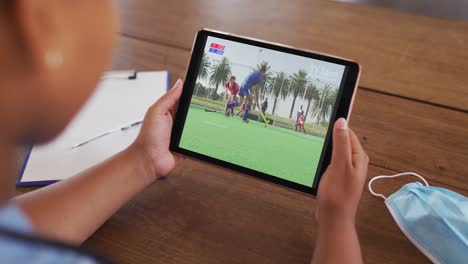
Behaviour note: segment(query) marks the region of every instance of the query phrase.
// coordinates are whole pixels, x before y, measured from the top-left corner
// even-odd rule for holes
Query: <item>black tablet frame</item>
[[[175,119],[172,131],[170,146],[171,151],[177,153],[199,160],[248,175],[261,180],[280,185],[284,187],[314,196],[316,196],[320,179],[330,162],[332,149],[332,134],[334,121],[342,117],[349,119],[354,96],[359,79],[361,66],[353,61],[307,50],[297,49],[292,47],[264,41],[206,29],[203,29],[197,33],[192,50],[192,56],[187,71],[183,89]],[[312,186],[307,186],[293,182],[254,170],[208,156],[179,147],[180,142],[194,87],[196,82],[198,69],[208,36],[219,38],[287,53],[338,64],[346,66],[335,104],[327,134],[325,138],[324,145],[318,165],[315,177]]]

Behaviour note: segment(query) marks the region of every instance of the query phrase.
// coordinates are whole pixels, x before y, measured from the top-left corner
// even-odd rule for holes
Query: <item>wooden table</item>
[[[240,1],[218,0],[168,0],[118,0],[116,4],[121,15],[121,26],[118,36],[118,48],[112,65],[112,69],[169,70],[173,81],[184,76],[195,31],[203,27],[212,28],[333,54],[357,60],[363,65],[363,73],[351,121],[371,159],[368,177],[407,171],[415,171],[425,176],[431,185],[440,186],[468,195],[468,49],[468,23],[406,14],[380,8],[323,1],[298,0],[294,1],[273,0]],[[166,181],[158,181],[127,204],[83,245],[104,254],[122,263],[309,263],[312,255],[317,228],[314,216],[316,202],[313,198],[187,159],[182,166],[174,171]],[[365,189],[358,215],[357,226],[366,263],[430,263],[406,238],[392,219],[382,200],[372,197]],[[376,183],[376,188],[388,195],[413,178]]]

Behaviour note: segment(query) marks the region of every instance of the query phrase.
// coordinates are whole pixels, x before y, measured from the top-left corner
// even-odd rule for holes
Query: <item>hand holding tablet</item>
[[[340,118],[335,123],[333,130],[333,140],[336,144],[333,145],[333,150],[331,162],[323,176],[318,193],[317,222],[322,225],[330,224],[331,221],[338,221],[342,223],[354,222],[355,216],[367,174],[368,163],[369,159],[353,130],[348,127],[346,120]]]
[[[170,147],[171,151],[227,168],[292,189],[316,196],[319,179],[330,162],[332,147],[331,137],[334,121],[341,117],[348,118],[360,71],[359,65],[351,61],[317,53],[217,32],[202,30],[197,35],[192,52],[192,55],[173,128]],[[239,89],[225,89],[225,87],[239,87]]]

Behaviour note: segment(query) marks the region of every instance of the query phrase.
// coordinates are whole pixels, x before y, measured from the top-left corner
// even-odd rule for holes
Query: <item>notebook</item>
[[[169,72],[143,72],[133,73],[111,72],[104,75],[95,92],[75,118],[67,127],[58,138],[46,145],[33,147],[27,156],[17,181],[17,186],[41,186],[68,178],[104,161],[129,146],[137,136],[147,109],[165,93],[169,86]]]

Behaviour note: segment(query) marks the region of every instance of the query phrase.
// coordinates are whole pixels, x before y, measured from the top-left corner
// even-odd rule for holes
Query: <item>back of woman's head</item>
[[[0,139],[14,140],[18,143],[38,143],[48,141],[62,131],[93,91],[102,72],[107,68],[112,52],[116,29],[115,16],[111,0],[84,0],[74,1],[52,0],[2,0],[0,6],[0,120],[11,125],[1,128]]]

